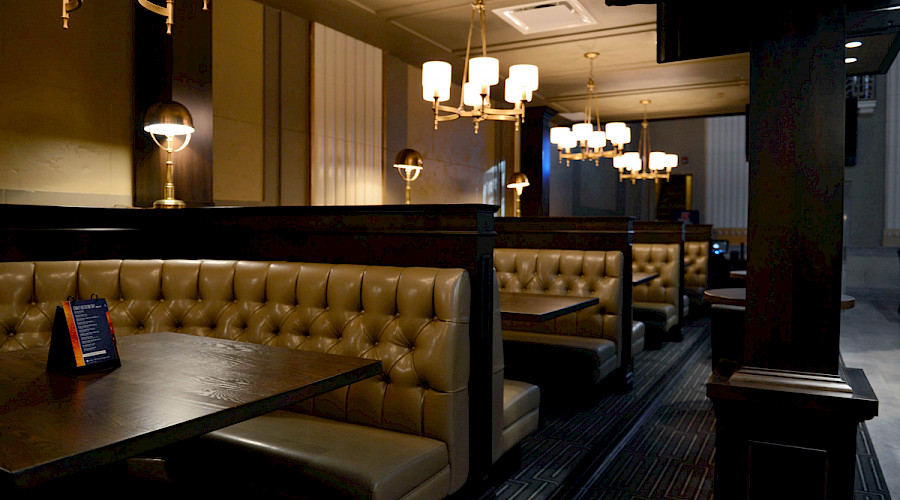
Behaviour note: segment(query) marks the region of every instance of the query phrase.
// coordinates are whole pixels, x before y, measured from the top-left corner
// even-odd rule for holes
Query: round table
[[[706,290],[704,293],[706,300],[714,304],[730,305],[737,306],[746,306],[746,288],[721,288],[717,289]],[[842,309],[850,309],[854,307],[856,298],[842,293],[840,307]]]

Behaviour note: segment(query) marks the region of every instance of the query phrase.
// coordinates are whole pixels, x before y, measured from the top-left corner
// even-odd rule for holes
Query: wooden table
[[[732,270],[729,274],[729,278],[735,279],[746,280],[747,276],[747,271],[745,270]]]
[[[599,303],[599,299],[595,297],[588,297],[553,295],[534,293],[500,292],[500,308],[503,319],[522,321],[546,321]]]
[[[175,333],[154,333],[118,338],[121,367],[107,373],[73,376],[46,373],[47,348],[0,353],[0,492],[9,487],[24,489],[61,476],[93,467],[110,464],[150,450],[246,420],[302,400],[381,373],[380,361],[310,352]]]
[[[632,273],[632,281],[633,287],[651,281],[656,278],[660,275],[658,273],[636,272]]]
[[[714,304],[718,304],[740,306],[746,306],[746,288],[722,288],[720,289],[705,290],[704,294],[707,300]],[[846,294],[842,294],[840,307],[843,309],[852,309],[855,305],[855,298]]]

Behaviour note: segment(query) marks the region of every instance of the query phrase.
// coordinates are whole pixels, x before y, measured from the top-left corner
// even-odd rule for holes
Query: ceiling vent
[[[492,11],[499,16],[524,35],[563,29],[584,27],[596,24],[596,21],[577,0],[559,0],[561,1],[538,2],[498,9]]]

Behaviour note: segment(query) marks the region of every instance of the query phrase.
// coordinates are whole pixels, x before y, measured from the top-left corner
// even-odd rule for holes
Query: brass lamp
[[[412,149],[403,149],[396,155],[393,167],[397,168],[402,178],[406,181],[405,198],[405,204],[410,204],[410,183],[418,178],[423,168],[423,159],[420,153]]]
[[[515,189],[515,199],[514,203],[515,213],[516,218],[521,216],[520,201],[520,197],[524,188],[530,185],[530,183],[526,175],[521,172],[515,172],[510,177],[507,188]]]
[[[174,198],[173,167],[173,154],[184,149],[189,143],[194,129],[191,116],[186,107],[179,103],[172,101],[165,101],[153,105],[147,111],[144,121],[144,130],[148,132],[155,143],[166,152],[166,182],[164,186],[164,198],[154,202],[153,208],[185,208],[185,202]],[[181,146],[175,149],[173,145],[175,136],[184,136]],[[165,145],[159,142],[156,135],[161,135],[166,137]]]

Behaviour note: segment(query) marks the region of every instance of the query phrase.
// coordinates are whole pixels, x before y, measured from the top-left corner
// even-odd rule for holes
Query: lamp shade
[[[530,183],[527,177],[524,173],[520,172],[515,172],[510,176],[507,188],[515,189],[517,194],[521,195],[523,189],[531,184]]]
[[[630,142],[630,130],[624,122],[611,122],[606,124],[606,138],[612,143],[618,145],[622,145]]]
[[[491,57],[476,57],[469,60],[469,81],[474,82],[483,87],[488,87],[499,83],[499,63],[498,59]]]
[[[415,150],[406,148],[399,151],[395,158],[393,165],[408,182],[414,181],[419,175],[423,167],[423,159],[420,153]]]
[[[589,122],[583,122],[572,125],[572,132],[578,141],[587,141],[590,137],[594,130],[593,125]]]
[[[530,64],[516,64],[509,67],[509,77],[514,80],[518,81],[523,86],[529,90],[534,91],[538,89],[538,67]]]
[[[152,134],[156,134],[170,136],[191,134],[195,131],[190,113],[184,105],[174,101],[163,101],[153,105],[147,110],[144,120],[144,130]]]
[[[423,99],[430,102],[436,99],[440,102],[449,100],[450,95],[452,67],[449,63],[442,61],[428,61],[422,65],[422,73]]]

